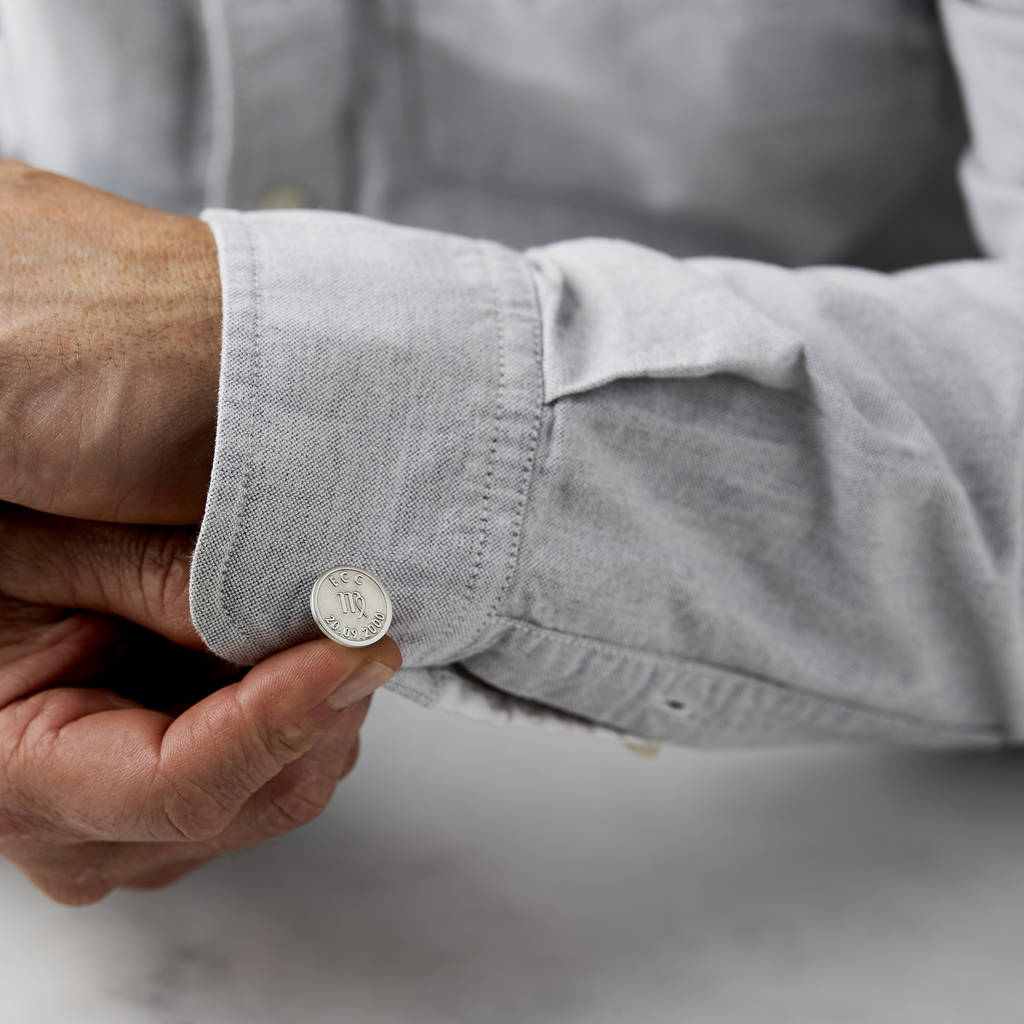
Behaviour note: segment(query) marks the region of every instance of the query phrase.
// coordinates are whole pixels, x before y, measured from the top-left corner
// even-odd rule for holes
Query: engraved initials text
[[[356,586],[361,586],[366,578],[360,573],[351,573],[347,570],[336,574],[330,575],[327,577],[332,586],[337,589],[344,585],[354,582]]]

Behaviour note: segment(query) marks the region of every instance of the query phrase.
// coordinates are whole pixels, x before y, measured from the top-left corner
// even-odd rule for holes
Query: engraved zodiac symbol
[[[359,592],[351,591],[349,592],[338,592],[337,596],[341,604],[343,614],[366,618],[366,614],[365,609],[366,605],[364,596]]]

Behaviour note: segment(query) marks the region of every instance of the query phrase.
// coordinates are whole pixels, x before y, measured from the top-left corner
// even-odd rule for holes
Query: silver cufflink
[[[351,647],[367,646],[377,641],[387,632],[392,620],[392,607],[390,599],[380,580],[370,572],[354,566],[337,566],[322,573],[313,584],[310,601],[311,613],[320,631],[337,643]]]

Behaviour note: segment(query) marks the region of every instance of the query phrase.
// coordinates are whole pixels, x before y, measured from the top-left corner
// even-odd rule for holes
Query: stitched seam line
[[[237,511],[221,562],[218,583],[218,591],[224,620],[240,640],[246,640],[246,631],[225,600],[226,578],[229,565],[237,550],[243,520],[250,503],[252,467],[252,453],[257,447],[258,439],[255,433],[257,397],[262,374],[259,339],[262,316],[262,283],[260,270],[255,252],[255,245],[249,226],[240,215],[236,214],[231,218],[238,223],[244,233],[249,265],[249,284],[252,315],[252,337],[245,353],[248,367],[245,398],[248,402],[245,431],[242,436],[249,441],[240,445],[243,468]]]
[[[484,491],[481,503],[479,534],[476,553],[462,600],[468,603],[480,576],[490,520],[490,508],[494,483],[495,465],[502,420],[506,398],[506,327],[504,313],[493,273],[489,261],[481,243],[475,243],[474,248],[487,279],[492,298],[492,305],[498,349],[498,375],[497,398],[493,421],[494,425],[487,460]]]
[[[527,439],[527,457],[521,470],[519,487],[511,532],[512,543],[506,575],[491,612],[492,616],[496,616],[498,604],[507,591],[515,574],[519,559],[522,526],[529,494],[532,488],[533,475],[544,406],[543,399],[543,375],[539,308],[535,307],[535,313],[531,333],[532,348],[531,353],[536,374],[535,379],[540,382],[536,397],[532,419]],[[532,286],[532,275],[529,280]]]
[[[819,704],[824,707],[843,710],[872,717],[879,720],[932,732],[954,733],[958,735],[983,733],[1003,735],[1004,731],[998,723],[950,723],[934,721],[907,713],[875,708],[846,699],[802,690],[768,677],[759,676],[748,671],[700,659],[692,659],[645,651],[641,649],[583,635],[566,633],[506,616],[495,616],[498,622],[511,628],[534,634],[567,647],[592,646],[618,656],[632,657],[679,671],[691,667],[706,668],[732,678],[739,682],[768,685],[791,697]]]
[[[428,696],[417,689],[399,681],[397,675],[387,682],[383,688],[391,691],[401,696],[411,700],[425,708],[431,708],[437,699],[436,693],[432,696]]]
[[[510,546],[506,575],[479,627],[469,641],[470,648],[498,619],[497,610],[509,587],[518,564],[522,527],[528,496],[531,489],[543,408],[543,378],[539,312],[536,307],[531,331],[532,339],[532,358],[539,386],[530,427],[527,437],[527,452],[521,469],[510,535]],[[492,270],[488,266],[488,276],[492,286],[497,309],[503,309]],[[501,312],[501,318],[504,330],[505,317]],[[534,298],[536,304],[536,292]]]

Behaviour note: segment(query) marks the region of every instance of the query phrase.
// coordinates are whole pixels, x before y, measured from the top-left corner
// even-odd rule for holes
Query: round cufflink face
[[[354,566],[339,566],[322,573],[313,584],[310,603],[313,618],[322,633],[341,645],[352,647],[368,646],[381,638],[390,626],[392,618],[392,608],[389,596],[381,583],[373,574]]]

